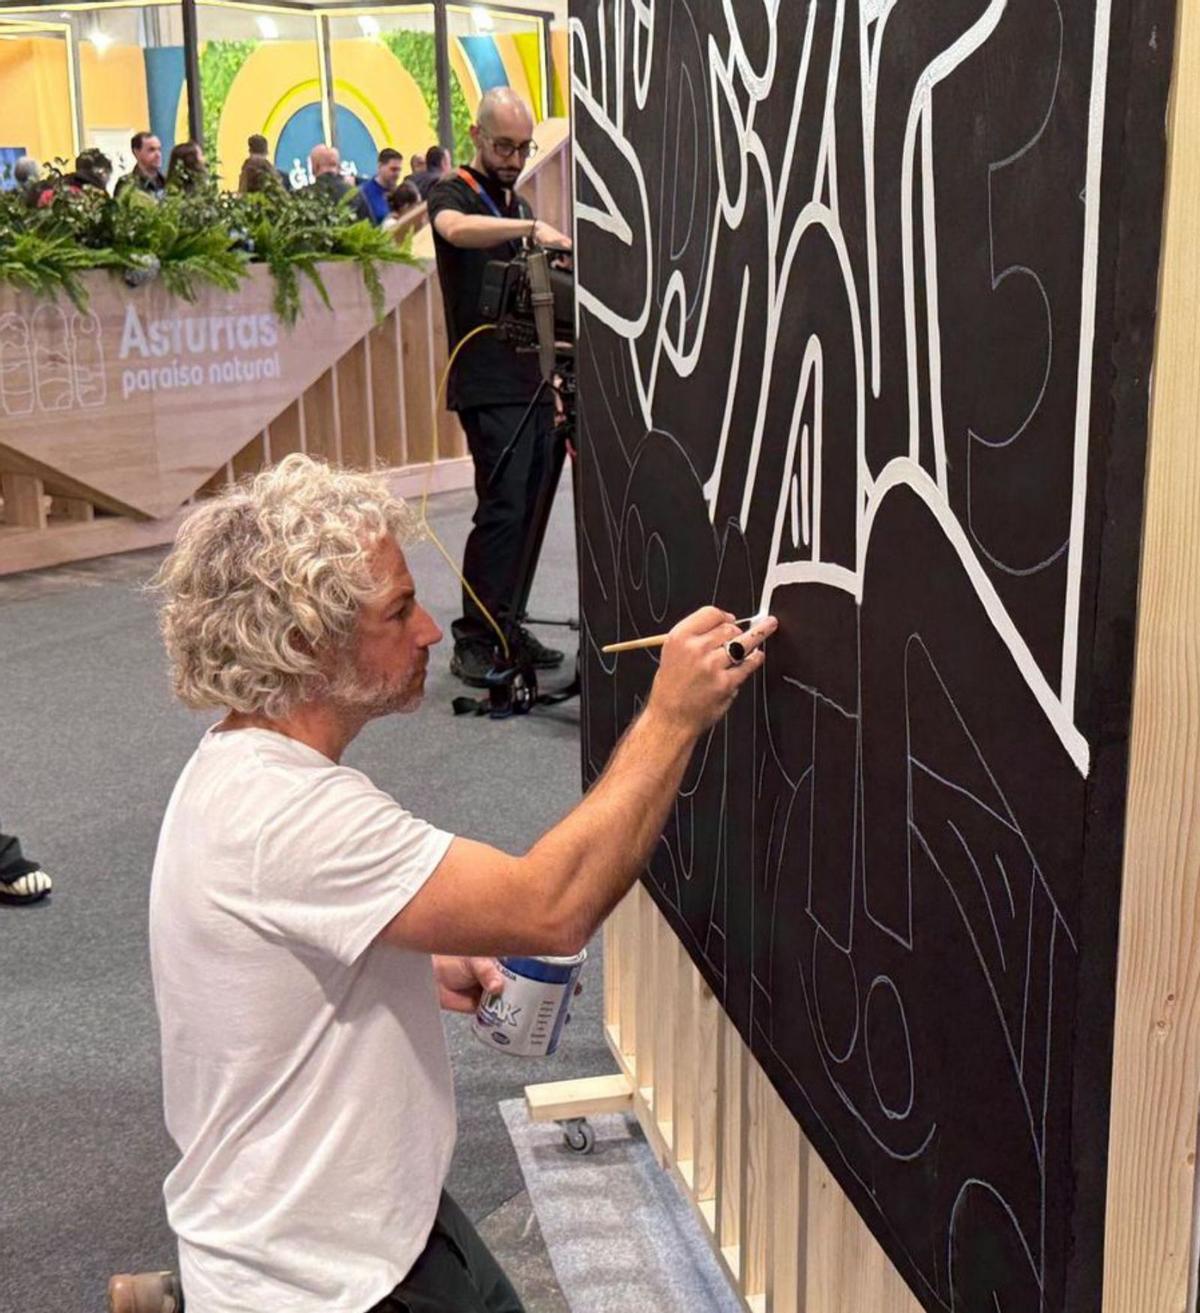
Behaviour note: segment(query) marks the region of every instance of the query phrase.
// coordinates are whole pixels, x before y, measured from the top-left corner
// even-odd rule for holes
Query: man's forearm
[[[696,740],[692,731],[658,717],[650,706],[630,727],[603,774],[576,809],[535,844],[525,858],[540,889],[573,932],[570,938],[585,942],[631,886],[648,861],[675,800]]]
[[[453,245],[468,249],[485,249],[510,241],[516,241],[532,236],[534,221],[530,219],[510,219],[443,211],[435,221],[435,226],[442,237]]]

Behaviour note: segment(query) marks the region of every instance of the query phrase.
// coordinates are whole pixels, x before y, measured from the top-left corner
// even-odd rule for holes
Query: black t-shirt
[[[451,350],[474,328],[484,321],[478,309],[485,267],[491,260],[507,261],[518,253],[521,243],[514,241],[483,249],[456,248],[438,234],[434,220],[440,211],[451,210],[470,215],[497,217],[483,198],[456,172],[441,179],[429,192],[428,203]],[[456,411],[476,406],[528,403],[541,383],[536,352],[519,353],[488,332],[471,339],[456,361],[448,383],[448,406]],[[503,189],[500,184],[474,170],[468,170],[494,202],[500,217],[533,219],[532,211],[524,199]]]

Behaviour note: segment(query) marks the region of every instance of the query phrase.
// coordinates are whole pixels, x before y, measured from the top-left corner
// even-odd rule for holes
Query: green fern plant
[[[333,308],[319,267],[324,260],[351,261],[358,266],[377,318],[386,308],[381,266],[413,260],[408,242],[397,244],[390,234],[356,218],[347,201],[336,203],[320,193],[262,193],[244,197],[221,193],[211,180],[185,193],[170,190],[161,203],[130,187],[114,200],[98,189],[74,190],[59,171],[52,171],[45,203],[32,208],[18,192],[0,192],[0,281],[51,298],[63,292],[82,310],[88,299],[82,274],[98,267],[122,274],[132,286],[156,278],[179,298],[193,302],[207,285],[234,292],[254,261],[266,263],[275,281],[275,310],[286,324],[294,323],[301,310],[303,280],[309,281],[324,304]]]

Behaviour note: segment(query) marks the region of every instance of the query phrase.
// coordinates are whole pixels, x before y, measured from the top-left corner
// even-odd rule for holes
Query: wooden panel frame
[[[1200,1099],[1200,695],[1200,457],[1195,418],[1200,402],[1200,260],[1196,216],[1200,209],[1200,6],[1185,1],[1177,7],[1175,64],[1169,117],[1167,187],[1151,405],[1118,968],[1108,1179],[1103,1313],[1179,1313],[1196,1308],[1196,1162]]]

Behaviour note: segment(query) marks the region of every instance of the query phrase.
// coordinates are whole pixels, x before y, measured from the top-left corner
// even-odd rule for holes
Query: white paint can
[[[580,972],[587,955],[586,949],[574,957],[507,957],[499,959],[499,968],[506,981],[501,994],[488,993],[483,996],[473,1023],[473,1033],[482,1043],[513,1055],[527,1057],[550,1056],[557,1049]]]

